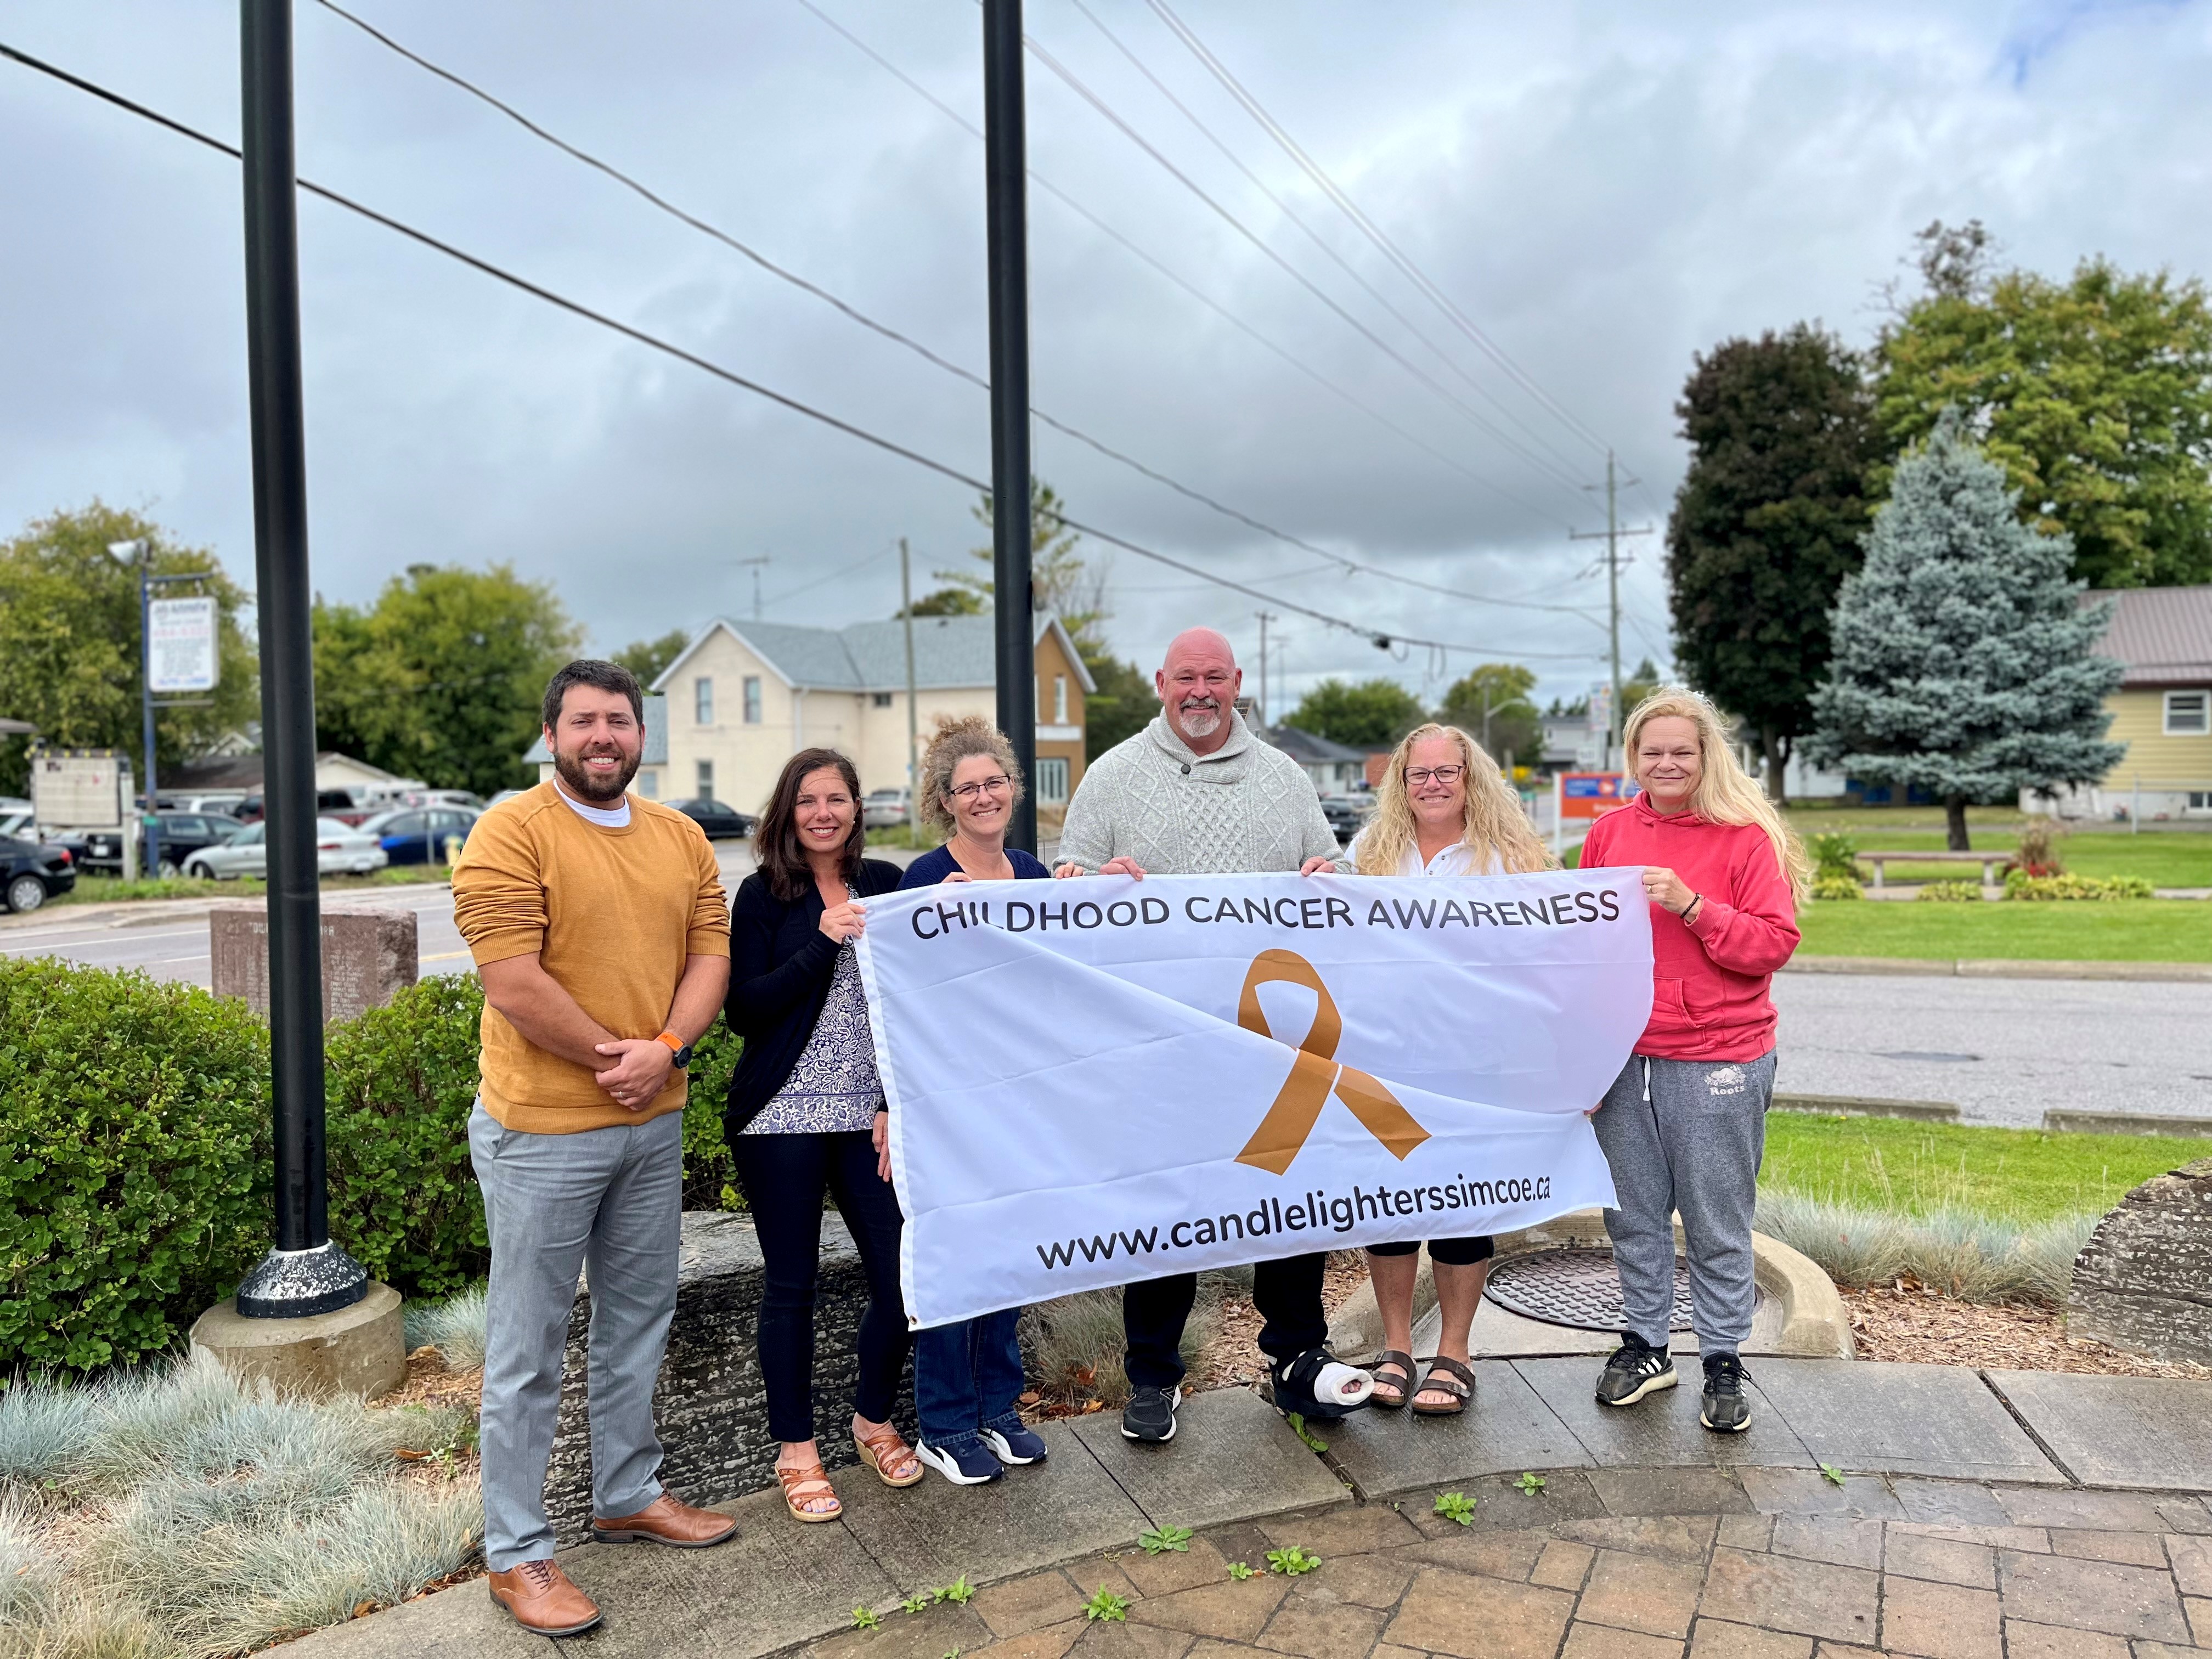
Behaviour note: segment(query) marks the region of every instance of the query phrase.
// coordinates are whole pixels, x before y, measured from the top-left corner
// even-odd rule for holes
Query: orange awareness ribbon
[[[1377,1079],[1333,1059],[1342,1033],[1342,1020],[1332,995],[1310,963],[1290,950],[1269,949],[1254,958],[1239,997],[1237,1022],[1242,1029],[1274,1039],[1258,994],[1261,985],[1286,981],[1311,988],[1318,1000],[1312,1024],[1295,1053],[1291,1071],[1262,1121],[1236,1160],[1279,1175],[1285,1173],[1306,1140],[1332,1091],[1374,1136],[1401,1161],[1431,1136]]]

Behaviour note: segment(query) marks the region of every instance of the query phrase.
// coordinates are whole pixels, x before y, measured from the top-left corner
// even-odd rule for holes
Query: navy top
[[[902,890],[939,884],[962,870],[947,844],[918,858],[909,866],[897,885]],[[1050,878],[1051,871],[1030,854],[1012,848],[1005,849],[1017,879]]]

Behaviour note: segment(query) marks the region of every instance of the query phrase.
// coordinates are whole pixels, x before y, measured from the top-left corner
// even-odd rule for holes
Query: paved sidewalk
[[[1817,1659],[1884,1651],[1939,1659],[2177,1659],[2212,1632],[2212,1383],[1818,1360],[1754,1361],[1754,1427],[1735,1437],[1699,1429],[1694,1379],[1630,1411],[1601,1411],[1590,1398],[1594,1362],[1580,1358],[1481,1363],[1477,1407],[1457,1420],[1364,1412],[1328,1429],[1326,1455],[1310,1452],[1263,1401],[1241,1389],[1192,1397],[1170,1446],[1125,1443],[1112,1413],[1048,1426],[1052,1460],[984,1488],[957,1489],[934,1478],[900,1493],[853,1469],[836,1476],[848,1510],[841,1524],[799,1527],[771,1492],[738,1500],[739,1539],[711,1553],[584,1545],[560,1559],[608,1613],[602,1631],[555,1646],[595,1657],[805,1654],[826,1659],[1057,1659],[1066,1654],[1200,1659],[1261,1651],[1325,1658]],[[545,1654],[471,1583],[307,1638],[301,1659],[489,1659]],[[1160,1524],[1194,1529],[1189,1549],[1147,1558],[1137,1539]],[[901,1602],[964,1577],[978,1595],[908,1615]],[[1294,1578],[1266,1571],[1267,1549],[1308,1550],[1322,1566]],[[1123,1620],[1087,1621],[1083,1606],[1102,1587],[1127,1602]],[[1474,1500],[1465,1528],[1432,1512],[1443,1491]],[[850,1630],[853,1607],[875,1610],[881,1629]],[[1518,1489],[1524,1470],[1544,1475],[1540,1495]],[[1232,1581],[1232,1560],[1261,1571]]]

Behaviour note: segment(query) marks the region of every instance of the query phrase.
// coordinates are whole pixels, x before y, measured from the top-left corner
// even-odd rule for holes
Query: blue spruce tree
[[[2123,757],[2124,746],[2102,740],[2110,720],[2102,700],[2119,682],[2121,665],[2093,653],[2111,607],[2080,605],[2081,583],[2069,579],[2070,537],[2040,533],[2022,524],[2002,469],[1978,452],[1953,410],[1942,416],[1925,447],[1899,462],[1890,495],[1864,540],[1864,568],[1844,580],[1832,619],[1832,650],[1827,680],[1812,697],[1817,731],[1808,748],[1817,761],[1870,781],[1927,788],[1945,803],[1951,849],[1968,850],[1966,808],[1969,802],[2100,779]]]

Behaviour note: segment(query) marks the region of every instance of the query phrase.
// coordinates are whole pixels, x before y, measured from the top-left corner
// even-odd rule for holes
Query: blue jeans
[[[921,1438],[931,1446],[945,1448],[975,1443],[981,1428],[1006,1428],[1018,1424],[1018,1399],[1024,1384],[1024,1372],[1017,1332],[1019,1310],[1007,1310],[919,1331],[915,1337],[915,1392]]]

